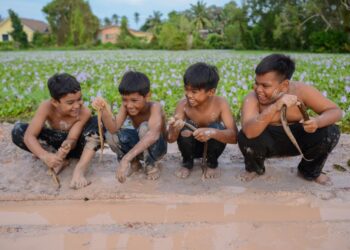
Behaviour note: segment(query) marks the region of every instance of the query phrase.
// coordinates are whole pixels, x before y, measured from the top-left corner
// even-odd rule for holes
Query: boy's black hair
[[[58,101],[64,96],[71,93],[75,93],[79,91],[81,91],[80,83],[77,81],[75,77],[70,75],[66,73],[62,73],[58,74],[58,73],[49,78],[47,83],[50,94],[52,98]]]
[[[295,70],[295,62],[288,56],[281,54],[272,54],[268,56],[262,59],[262,60],[257,66],[255,70],[255,74],[257,75],[261,75],[270,72],[275,72],[282,77],[282,81],[286,79],[291,79],[293,74]]]
[[[220,78],[219,77],[218,72],[216,67],[202,62],[198,62],[190,66],[186,71],[183,78],[184,84],[186,86],[190,86],[194,88],[209,90],[212,89],[217,88],[218,83]]]
[[[118,89],[120,94],[123,95],[128,95],[134,93],[138,93],[143,96],[146,96],[150,91],[150,82],[147,76],[144,74],[140,72],[134,71],[127,71],[123,76],[120,84]]]

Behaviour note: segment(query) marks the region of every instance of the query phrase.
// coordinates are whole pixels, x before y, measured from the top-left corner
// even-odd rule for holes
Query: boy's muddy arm
[[[58,166],[63,163],[63,160],[58,156],[45,150],[38,141],[38,137],[43,127],[48,116],[49,108],[49,102],[44,101],[39,107],[28,127],[24,135],[24,142],[27,147],[31,152],[45,163],[49,168],[53,168]]]
[[[297,96],[293,95],[286,94],[276,101],[270,105],[260,113],[259,110],[259,105],[258,101],[255,96],[250,94],[246,98],[244,101],[242,111],[242,128],[247,138],[254,138],[260,135],[266,128],[270,123],[276,113],[280,111],[284,103],[289,108],[290,107],[297,104]]]
[[[71,150],[75,148],[78,140],[81,135],[82,131],[83,131],[84,127],[90,118],[91,116],[91,112],[87,107],[83,106],[81,112],[79,120],[73,124],[68,133],[67,138],[62,144],[61,147],[68,148],[69,146],[69,150]]]
[[[308,107],[319,115],[319,116],[312,118],[307,122],[303,123],[305,131],[312,132],[318,128],[322,128],[335,123],[341,119],[343,114],[340,108],[333,102],[324,96],[315,88],[308,85],[304,84],[300,86],[301,90],[301,98],[303,103]]]
[[[117,170],[117,177],[120,182],[125,182],[125,177],[126,171],[129,166],[129,163],[138,155],[143,152],[147,149],[158,140],[162,130],[163,121],[162,116],[162,111],[161,107],[159,103],[154,103],[151,108],[151,113],[150,117],[148,121],[148,131],[136,145],[124,156],[120,162],[120,166]]]
[[[102,98],[98,97],[93,101],[92,106],[96,109],[97,109],[101,110],[102,116],[102,120],[103,124],[110,133],[114,133],[118,131],[120,129],[124,122],[127,116],[127,114],[124,106],[121,106],[121,107],[117,115],[114,118],[110,105]]]
[[[168,132],[167,141],[170,143],[172,143],[176,141],[178,137],[180,132],[184,125],[185,116],[184,107],[184,102],[182,101],[181,100],[177,106],[174,116],[169,119],[168,124]]]

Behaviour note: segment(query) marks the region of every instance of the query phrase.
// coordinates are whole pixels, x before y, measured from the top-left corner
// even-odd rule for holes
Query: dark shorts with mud
[[[190,130],[185,126],[181,131],[177,140],[178,147],[181,153],[183,160],[182,166],[189,169],[193,169],[194,159],[197,158],[202,158],[204,149],[204,143],[197,140],[191,135],[186,137],[186,132],[183,131]],[[210,168],[218,168],[218,159],[224,150],[226,146],[226,144],[213,139],[211,139],[206,142],[208,143],[207,148],[207,166]],[[218,122],[208,124],[208,128],[213,128],[223,130],[224,126]],[[193,121],[187,120],[186,122],[196,127]]]
[[[255,172],[258,174],[263,174],[265,170],[264,162],[266,158],[276,157],[291,156],[299,155],[299,153],[286,134],[281,126],[269,126],[257,138],[248,139],[241,129],[238,135],[238,143],[245,160],[245,167],[248,172]],[[330,153],[339,141],[340,131],[337,125],[332,125],[322,128],[317,129],[314,133],[306,133],[302,125],[298,123],[290,125],[290,128],[300,147],[306,159],[310,159],[310,161],[302,159],[298,166],[298,169],[300,173],[305,179],[312,180],[318,177],[321,173],[324,165],[329,153]]]
[[[116,133],[112,134],[108,132],[106,134],[106,140],[108,144],[115,153],[117,153],[118,158],[119,162],[124,156],[126,154],[135,147],[135,146],[145,134],[149,131],[148,122],[142,122],[138,129],[132,128],[122,128]],[[166,154],[167,150],[167,141],[161,133],[158,140],[151,145],[142,153],[136,157],[139,160],[143,160],[146,166],[154,166],[156,162],[160,160]]]
[[[100,148],[98,137],[99,135],[98,130],[98,126],[97,117],[93,116],[86,124],[81,135],[78,140],[76,147],[69,152],[67,158],[80,158],[84,148],[88,144],[90,145],[88,146],[96,151]],[[65,131],[55,130],[47,128],[43,128],[40,133],[38,137],[39,142],[44,148],[48,149],[52,148],[58,151],[63,141],[68,137],[68,132]],[[22,149],[30,152],[24,142],[24,135],[27,128],[29,124],[25,123],[17,122],[12,130],[12,142]]]

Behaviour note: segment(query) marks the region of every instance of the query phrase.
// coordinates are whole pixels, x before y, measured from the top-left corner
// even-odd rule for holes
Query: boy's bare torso
[[[183,108],[185,119],[189,119],[193,121],[197,127],[206,127],[210,124],[214,122],[220,122],[221,120],[221,110],[222,98],[217,96],[213,96],[205,105],[202,105],[198,107],[194,107],[190,106],[186,99],[181,100],[181,105],[185,106]]]
[[[74,124],[80,120],[80,115],[76,116],[77,117],[68,116],[64,116],[60,115],[56,108],[51,104],[49,100],[44,102],[44,104],[47,109],[46,125],[52,129],[57,130],[68,132],[72,127]],[[87,107],[82,107],[82,109],[86,108]]]
[[[156,105],[155,104],[154,102],[149,102],[148,101],[147,106],[143,112],[141,112],[134,116],[128,116],[130,119],[134,128],[138,128],[143,122],[148,122],[150,118],[152,105]],[[163,109],[161,114],[162,118],[162,124],[160,124],[161,130],[161,131],[164,135],[166,132],[166,128],[165,124],[166,117],[164,112]]]

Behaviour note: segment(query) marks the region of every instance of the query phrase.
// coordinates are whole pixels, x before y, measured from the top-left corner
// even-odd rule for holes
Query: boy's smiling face
[[[215,89],[211,89],[209,90],[194,88],[189,85],[188,85],[186,86],[185,87],[185,95],[188,103],[191,107],[195,107],[200,105],[204,103],[207,99],[215,94]]]
[[[81,91],[79,91],[75,93],[70,93],[60,98],[59,101],[52,99],[53,104],[56,108],[62,115],[75,117],[79,116],[83,103]]]
[[[265,105],[272,103],[277,99],[279,98],[282,93],[287,92],[288,88],[289,80],[287,79],[281,81],[281,77],[275,72],[269,72],[264,74],[258,75],[256,75],[254,87],[254,90],[256,94],[258,100],[260,104]]]
[[[150,95],[150,93],[149,93],[145,96],[143,96],[138,93],[132,93],[128,95],[122,95],[122,104],[126,109],[129,116],[135,116],[139,114],[144,108],[145,107],[147,102]]]

